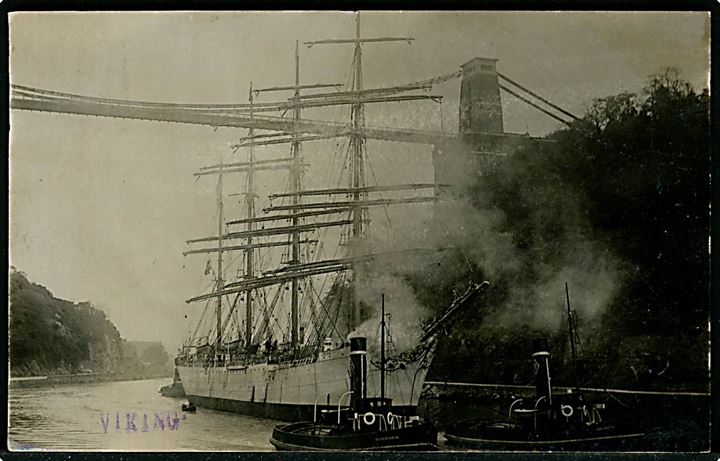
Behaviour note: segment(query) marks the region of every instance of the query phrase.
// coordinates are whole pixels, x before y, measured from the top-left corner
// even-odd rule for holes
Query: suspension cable
[[[580,118],[562,108],[537,94],[525,87],[507,77],[499,72],[496,73],[500,78],[517,87],[523,90],[529,94],[553,108],[577,121],[581,119]]]
[[[571,122],[563,119],[549,111],[543,108],[537,104],[524,97],[510,89],[502,85],[499,85],[500,88],[512,95],[523,101],[542,112],[554,119],[569,126],[571,125]]]

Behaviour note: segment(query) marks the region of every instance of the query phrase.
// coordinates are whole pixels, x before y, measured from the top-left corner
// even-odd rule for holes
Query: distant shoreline
[[[94,373],[72,374],[22,377],[10,377],[9,382],[9,388],[47,387],[64,384],[77,384],[96,383],[120,381],[130,381],[165,378],[172,379],[172,372],[156,373],[147,374],[139,373]]]

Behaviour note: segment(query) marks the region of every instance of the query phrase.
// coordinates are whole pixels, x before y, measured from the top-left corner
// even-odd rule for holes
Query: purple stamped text
[[[105,413],[100,416],[103,431],[106,435],[110,432],[122,432],[131,433],[157,431],[175,431],[179,430],[181,420],[188,419],[184,413],[180,419],[176,411],[171,414],[171,412],[156,412],[139,414],[135,412],[125,412]]]

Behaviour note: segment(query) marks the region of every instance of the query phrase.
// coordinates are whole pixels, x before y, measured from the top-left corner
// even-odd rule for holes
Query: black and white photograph
[[[422,451],[430,458],[449,452],[708,452],[710,448],[710,13],[700,11],[367,11],[21,11],[9,13],[9,200],[7,446],[12,452],[288,452]]]

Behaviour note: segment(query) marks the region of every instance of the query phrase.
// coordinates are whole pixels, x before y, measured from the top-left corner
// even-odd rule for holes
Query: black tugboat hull
[[[470,449],[500,451],[603,451],[626,450],[630,449],[647,435],[643,432],[623,431],[609,429],[603,430],[588,431],[578,434],[558,434],[553,436],[533,437],[526,433],[519,433],[515,427],[488,424],[488,425],[470,427],[472,422],[461,422],[447,429],[444,436],[449,445]]]
[[[237,413],[257,417],[269,419],[274,419],[282,421],[307,421],[313,419],[315,413],[319,412],[324,409],[336,409],[338,405],[330,406],[322,405],[288,404],[281,404],[235,400],[210,397],[204,397],[193,395],[186,395],[187,400],[200,408]],[[417,406],[393,406],[393,412],[399,415],[412,416],[416,415]]]
[[[162,387],[159,392],[162,396],[167,397],[180,398],[185,397],[185,393],[181,383],[175,383]]]
[[[310,421],[275,426],[270,441],[278,450],[301,451],[428,451],[437,450],[437,430],[431,423],[424,423],[414,426],[394,430],[375,432],[358,432],[338,435],[312,434],[312,429],[318,427]]]

